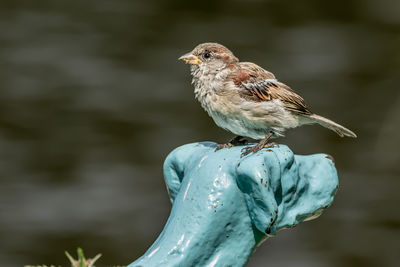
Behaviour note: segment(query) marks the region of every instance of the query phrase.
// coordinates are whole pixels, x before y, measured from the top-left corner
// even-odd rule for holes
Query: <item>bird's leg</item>
[[[268,144],[269,139],[275,134],[272,132],[270,132],[270,133],[266,135],[264,139],[260,140],[258,144],[254,146],[248,146],[242,149],[242,157],[247,155],[251,153],[254,153],[262,149],[263,148],[277,146],[279,147],[279,145],[273,142],[269,143]]]
[[[247,143],[247,140],[240,140],[244,137],[240,136],[236,136],[236,137],[229,141],[228,143],[224,144],[218,144],[215,151],[219,150],[223,148],[227,148],[238,145],[245,144]]]

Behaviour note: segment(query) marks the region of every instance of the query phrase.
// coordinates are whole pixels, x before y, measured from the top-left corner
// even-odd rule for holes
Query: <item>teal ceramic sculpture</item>
[[[205,142],[185,145],[174,150],[167,158],[164,164],[164,174],[172,206],[170,216],[160,236],[142,257],[129,265],[129,267],[188,266],[244,266],[258,245],[267,238],[275,235],[278,230],[295,226],[300,222],[318,217],[332,202],[338,186],[337,172],[330,157],[324,154],[305,156],[294,155],[288,147],[283,145],[269,149],[265,149],[241,158],[241,146],[215,151],[216,143]]]

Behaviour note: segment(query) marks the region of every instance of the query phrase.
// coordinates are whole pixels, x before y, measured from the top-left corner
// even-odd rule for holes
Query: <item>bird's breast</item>
[[[241,123],[243,114],[240,108],[240,105],[235,104],[235,100],[236,96],[231,94],[226,91],[218,91],[211,87],[207,87],[203,86],[195,89],[195,94],[197,99],[206,112],[212,117],[214,121],[219,127],[232,131],[232,127],[238,128],[242,128]]]
[[[218,79],[215,77],[210,77],[213,75],[204,75],[200,78],[195,78],[194,76],[193,82],[195,89],[194,93],[196,98],[201,104],[201,105],[208,113],[208,114],[213,117],[214,112],[227,114],[231,112],[231,104],[228,98],[225,93],[224,87],[224,83],[222,79]]]

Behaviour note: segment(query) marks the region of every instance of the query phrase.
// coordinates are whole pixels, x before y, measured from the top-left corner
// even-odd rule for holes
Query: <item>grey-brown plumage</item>
[[[203,107],[214,120],[217,125],[239,136],[262,140],[255,146],[246,148],[244,154],[257,151],[262,148],[269,145],[268,141],[270,137],[282,136],[287,129],[294,128],[306,124],[317,123],[335,132],[340,136],[357,137],[352,131],[326,118],[312,113],[307,106],[303,98],[286,85],[278,81],[272,73],[265,70],[256,64],[248,62],[240,62],[228,48],[216,43],[205,43],[199,45],[191,52],[178,58],[191,65],[192,81],[195,87],[195,95]],[[227,147],[233,145],[229,143],[219,147]]]

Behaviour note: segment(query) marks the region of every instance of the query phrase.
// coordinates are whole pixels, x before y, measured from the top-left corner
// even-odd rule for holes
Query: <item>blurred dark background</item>
[[[128,264],[145,252],[161,231],[169,213],[170,206],[162,175],[163,160],[172,149],[183,144],[200,141],[226,142],[232,135],[218,128],[195,101],[188,67],[176,59],[202,41],[216,41],[226,45],[242,60],[254,62],[275,73],[277,77],[303,95],[313,111],[347,126],[358,134],[358,139],[342,138],[319,126],[307,126],[291,131],[277,142],[288,144],[297,154],[328,153],[335,157],[341,185],[333,205],[318,219],[278,233],[277,237],[267,240],[255,253],[248,266],[396,266],[400,260],[400,153],[400,0],[277,1],[130,1],[126,0],[66,1],[47,0],[35,1],[2,0],[0,4],[0,266],[21,266],[26,264],[69,265],[63,250],[75,254],[76,246],[81,246],[87,255],[104,254],[97,265]]]

